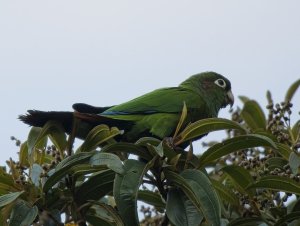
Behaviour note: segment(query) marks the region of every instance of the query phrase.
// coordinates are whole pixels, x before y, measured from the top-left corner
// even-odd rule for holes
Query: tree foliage
[[[67,137],[61,125],[53,121],[48,122],[43,128],[32,128],[26,141],[22,143],[16,139],[19,149],[19,159],[15,161],[11,159],[7,161],[8,168],[0,167],[0,224],[13,226],[26,225],[105,225],[109,226],[160,225],[228,225],[232,226],[251,225],[296,225],[300,223],[300,158],[299,154],[300,142],[300,121],[291,123],[292,98],[300,84],[298,79],[287,92],[284,102],[275,105],[269,92],[267,93],[268,105],[268,116],[257,102],[246,97],[240,97],[244,107],[231,111],[232,119],[213,118],[201,120],[182,128],[186,115],[186,108],[183,109],[181,119],[173,137],[161,140],[151,137],[143,137],[135,143],[116,142],[115,138],[122,133],[116,128],[110,128],[105,125],[100,125],[91,130],[85,141],[75,151],[72,136]],[[209,143],[206,151],[199,155],[195,154],[191,141],[198,136],[219,130],[227,131],[228,138],[220,142]],[[183,150],[180,145],[187,142],[191,143],[188,150]],[[138,205],[139,200],[148,205]],[[141,206],[142,213],[138,213]]]

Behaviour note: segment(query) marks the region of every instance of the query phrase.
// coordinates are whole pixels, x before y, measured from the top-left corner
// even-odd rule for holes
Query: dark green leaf
[[[28,146],[27,141],[23,143],[20,148],[19,157],[20,165],[23,166],[29,167],[30,166],[28,158]]]
[[[276,142],[275,141],[276,147],[277,145],[276,151],[283,157],[287,160],[289,160],[290,153],[292,152],[292,151],[288,145]]]
[[[292,99],[295,93],[299,87],[300,85],[300,79],[298,80],[291,85],[286,94],[285,98],[285,102],[291,102]]]
[[[232,221],[227,225],[230,226],[252,226],[256,225],[258,226],[264,223],[264,220],[262,218],[258,217],[242,217],[244,218],[239,218]]]
[[[275,168],[284,169],[284,166],[288,163],[287,160],[283,159],[285,158],[277,157],[272,157],[274,158],[270,158],[266,160],[266,167],[267,165],[269,170],[274,170]]]
[[[168,196],[166,209],[166,213],[171,222],[175,225],[186,226],[196,226],[200,225],[200,224],[203,219],[203,217],[193,203],[186,196],[181,190],[175,189],[170,189],[168,193]]]
[[[143,177],[146,173],[153,163],[153,160],[148,163],[147,165],[142,162],[133,159],[129,159],[124,162],[124,167],[125,173],[121,175],[122,174],[117,174],[115,179],[113,192],[115,200],[121,216],[126,225],[131,226],[139,225],[139,221],[137,211],[137,200],[138,190],[142,182]]]
[[[267,176],[263,177],[257,182],[249,186],[248,188],[262,188],[271,189],[279,191],[287,192],[292,193],[299,195],[300,195],[300,184],[291,179],[283,177],[277,176]]]
[[[250,135],[243,135],[228,139],[220,143],[214,145],[207,150],[200,158],[200,164],[199,168],[204,166],[208,163],[216,160],[224,156],[236,151],[249,148],[260,147],[262,146],[276,148],[276,147],[275,143],[269,138],[261,135],[252,134],[248,134]]]
[[[216,180],[211,179],[212,184],[216,191],[218,192],[220,199],[234,206],[238,206],[239,204],[239,200],[235,194],[234,194],[232,190],[228,188],[220,182]]]
[[[53,186],[63,178],[70,172],[74,170],[73,167],[75,167],[75,168],[79,165],[83,163],[88,162],[89,158],[94,154],[93,152],[89,152],[87,153],[79,153],[66,158],[56,166],[55,171],[52,175],[48,178],[43,187],[43,190],[46,192]]]
[[[94,127],[88,134],[84,142],[80,147],[79,150],[82,152],[87,152],[95,150],[98,146],[118,135],[122,132],[115,127],[110,128],[106,125],[97,125],[99,126]]]
[[[114,171],[119,174],[122,174],[124,171],[124,167],[122,162],[119,157],[113,154],[109,153],[105,153],[101,152],[102,153],[98,153],[91,157],[90,162],[91,165],[94,166],[105,165],[110,169]]]
[[[295,220],[300,219],[300,211],[296,212],[293,212],[289,214],[288,214],[279,220],[278,220],[274,226],[286,226],[286,223],[289,223]]]
[[[294,125],[292,129],[292,132],[295,139],[296,139],[300,132],[300,120],[298,120]]]
[[[28,149],[28,153],[29,157],[31,155],[34,148],[34,147],[41,148],[41,149],[45,147],[47,142],[47,137],[44,137],[44,139],[40,138],[40,135],[42,131],[42,128],[36,127],[32,127],[29,133],[27,141]]]
[[[250,100],[245,103],[243,108],[241,112],[241,116],[250,128],[254,130],[259,129],[265,129],[266,127],[266,119],[263,111],[259,104],[255,101],[254,100]]]
[[[164,172],[167,179],[171,182],[177,187],[181,189],[185,194],[192,202],[198,210],[202,213],[204,217],[210,224],[215,225],[220,225],[221,210],[219,201],[216,193],[211,183],[208,178],[205,174],[198,170],[184,170],[180,175],[169,170],[164,171]]]
[[[149,154],[147,149],[135,144],[122,142],[117,143],[108,145],[107,145],[101,149],[101,152],[116,153],[121,153],[121,152],[135,155],[147,160],[151,160],[152,156]]]
[[[9,204],[16,200],[18,197],[24,193],[24,191],[20,191],[22,192],[17,192],[11,193],[4,195],[0,196],[0,208]]]
[[[38,212],[38,210],[37,206],[31,207],[28,202],[22,201],[20,201],[16,203],[12,211],[10,219],[10,226],[27,226],[31,225],[37,216]]]
[[[160,193],[156,192],[154,192],[146,190],[139,190],[138,193],[138,200],[146,203],[150,205],[152,205],[158,209],[164,209],[166,205],[166,204],[162,197]]]
[[[95,226],[102,225],[124,226],[124,224],[121,218],[114,208],[110,206],[103,203],[97,202],[93,202],[94,205],[91,207],[87,213],[87,220]]]
[[[243,193],[245,193],[247,188],[251,185],[254,181],[252,177],[248,171],[242,167],[234,165],[229,165],[231,166],[226,166],[221,169],[224,172],[231,178],[238,190],[242,192]],[[250,190],[251,191],[247,191],[252,195],[254,195],[254,192]]]
[[[76,189],[75,195],[76,203],[83,203],[88,200],[99,200],[99,199],[113,191],[113,183],[115,178],[115,174],[116,173],[111,170],[107,170],[98,173],[90,177]]]
[[[177,137],[177,135],[181,129],[186,119],[187,115],[187,109],[185,101],[183,104],[183,108],[182,111],[181,116],[178,123],[174,134],[173,139],[176,137]]]
[[[191,140],[202,135],[204,135],[210,132],[215,131],[230,129],[235,129],[240,131],[246,134],[246,130],[239,124],[233,121],[227,119],[217,118],[206,118],[208,119],[203,119],[190,124],[174,139],[175,145],[178,145]]]

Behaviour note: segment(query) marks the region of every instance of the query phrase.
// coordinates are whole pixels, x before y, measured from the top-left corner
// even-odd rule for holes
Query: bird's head
[[[191,89],[196,92],[204,98],[207,101],[208,105],[214,105],[218,108],[223,108],[229,105],[232,107],[234,103],[234,98],[233,94],[231,90],[231,84],[229,80],[223,76],[217,73],[213,72],[202,72],[204,73],[197,74],[192,76],[181,84],[180,86],[186,88]]]

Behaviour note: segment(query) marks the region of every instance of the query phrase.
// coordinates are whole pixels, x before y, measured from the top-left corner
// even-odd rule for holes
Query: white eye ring
[[[226,88],[226,82],[222,79],[217,79],[214,83],[220,87],[224,89]]]

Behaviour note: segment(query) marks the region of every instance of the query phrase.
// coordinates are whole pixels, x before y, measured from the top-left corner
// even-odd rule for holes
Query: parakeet
[[[118,138],[122,141],[133,142],[144,136],[151,136],[161,138],[172,136],[175,131],[181,115],[184,104],[185,102],[187,109],[187,117],[185,123],[186,125],[201,119],[208,118],[217,117],[220,109],[225,107],[234,103],[234,97],[231,90],[231,82],[223,76],[214,72],[206,72],[195,74],[184,81],[177,87],[161,88],[148,93],[127,102],[118,105],[106,107],[95,107],[90,105],[79,103],[73,105],[75,112],[60,112],[54,111],[46,112],[33,110],[29,110],[27,114],[19,116],[20,120],[31,126],[42,127],[48,120],[55,120],[61,123],[67,133],[71,133],[74,117],[80,119],[76,134],[76,137],[83,139],[87,136],[88,132],[97,125],[104,124],[117,127],[125,132]]]

